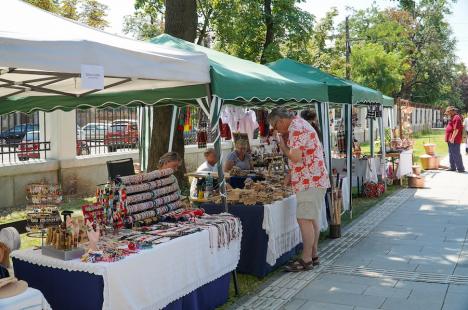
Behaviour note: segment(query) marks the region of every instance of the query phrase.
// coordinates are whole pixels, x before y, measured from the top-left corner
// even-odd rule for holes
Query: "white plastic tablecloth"
[[[289,197],[264,206],[264,217],[262,227],[266,232],[268,237],[267,257],[266,260],[269,265],[274,266],[277,259],[297,246],[302,241],[299,227],[296,216],[297,200],[295,194]],[[326,213],[325,200],[323,200],[321,212],[321,219],[320,223],[322,231],[327,229],[328,225],[326,217]]]
[[[18,295],[12,297],[0,299],[0,309],[5,310],[21,310],[25,309],[30,310],[51,310],[50,306],[46,300],[43,295],[39,290],[29,287],[26,291]]]
[[[412,159],[413,151],[411,150],[407,150],[400,153],[398,167],[396,174],[397,178],[400,179],[404,176],[411,174],[412,174],[412,169],[413,163]]]
[[[233,241],[227,247],[219,248],[210,248],[210,239],[208,230],[203,231],[175,239],[136,254],[128,256],[123,260],[111,263],[84,263],[79,260],[64,261],[42,255],[39,251],[30,249],[14,251],[11,257],[31,263],[44,266],[72,271],[83,271],[102,276],[104,281],[104,298],[103,309],[159,309],[199,288],[204,285],[228,273],[236,268],[240,257],[240,238]]]

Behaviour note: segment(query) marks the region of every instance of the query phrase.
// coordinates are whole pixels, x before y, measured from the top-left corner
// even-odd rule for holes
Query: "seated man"
[[[208,148],[204,153],[205,161],[198,167],[197,172],[212,172],[216,173],[217,171],[217,154],[216,150],[212,148]],[[197,195],[196,191],[197,185],[197,178],[193,178],[191,185],[190,194],[191,197],[196,197]]]

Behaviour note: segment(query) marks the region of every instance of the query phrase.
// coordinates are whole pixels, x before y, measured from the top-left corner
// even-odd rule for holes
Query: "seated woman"
[[[181,165],[182,164],[182,160],[179,154],[175,152],[170,152],[163,154],[160,158],[158,162],[158,168],[161,170],[171,168],[174,172],[175,173]],[[178,183],[177,179],[174,174],[172,177],[174,178],[174,182],[178,185]],[[180,186],[179,188],[179,195],[180,193]]]
[[[253,170],[253,163],[252,158],[248,153],[248,142],[245,140],[238,140],[235,144],[235,150],[228,155],[224,167],[224,172],[230,172],[233,167],[236,167],[242,170]]]

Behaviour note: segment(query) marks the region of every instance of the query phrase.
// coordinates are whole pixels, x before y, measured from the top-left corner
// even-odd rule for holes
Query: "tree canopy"
[[[92,27],[100,29],[103,29],[109,25],[106,19],[108,7],[97,0],[27,0],[25,1],[40,8],[63,16],[70,19],[79,21]]]

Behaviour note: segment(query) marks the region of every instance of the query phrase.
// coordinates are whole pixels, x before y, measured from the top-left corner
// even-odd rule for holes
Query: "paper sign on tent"
[[[84,89],[100,89],[100,90],[104,89],[104,70],[103,66],[95,65],[86,65],[82,64],[81,67],[81,88]]]

